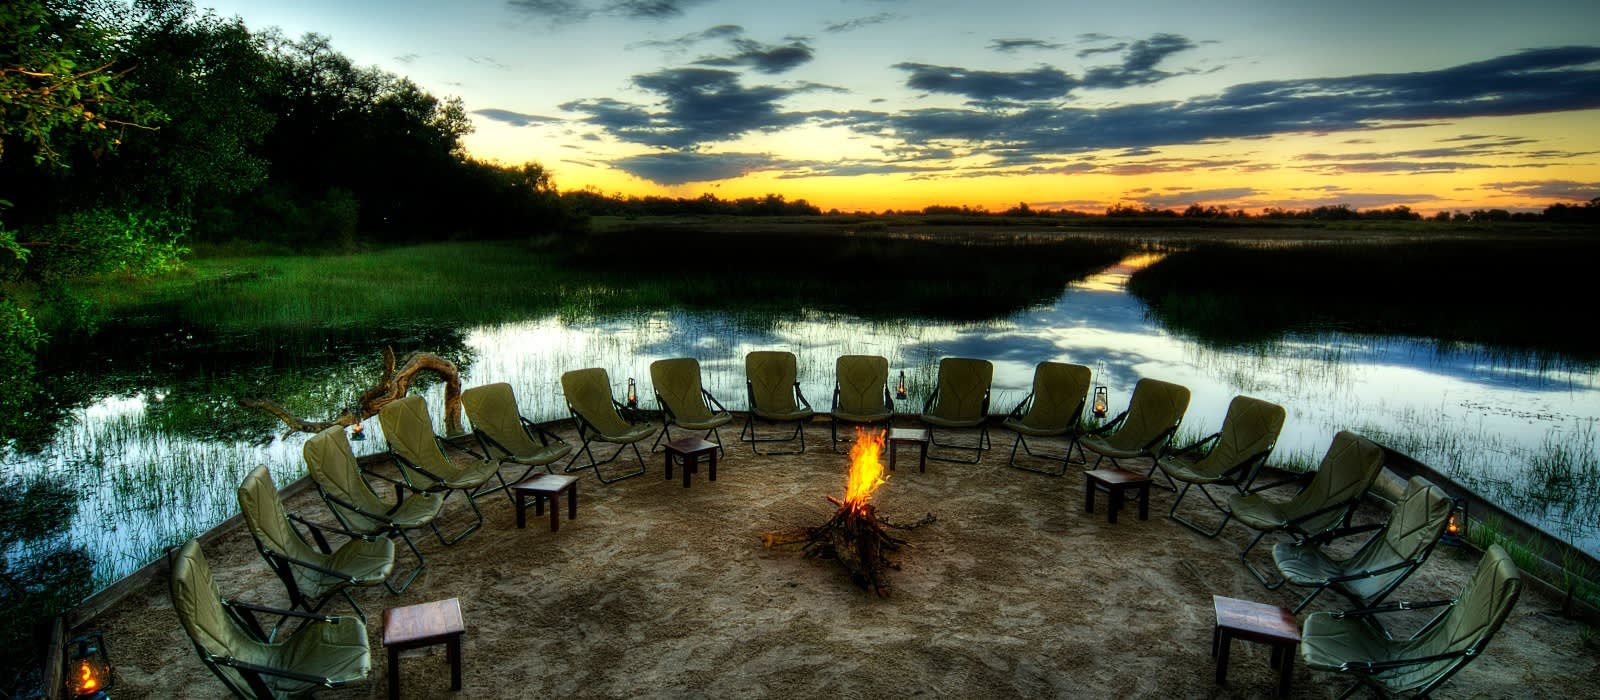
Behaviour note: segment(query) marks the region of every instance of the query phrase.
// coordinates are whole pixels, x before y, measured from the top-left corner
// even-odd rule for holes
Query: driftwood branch
[[[378,384],[363,392],[356,407],[345,407],[335,418],[324,420],[308,420],[295,415],[272,400],[263,398],[239,400],[240,405],[268,412],[282,420],[289,428],[288,434],[299,432],[315,433],[335,425],[349,426],[377,414],[384,405],[405,396],[410,386],[420,372],[430,372],[438,375],[446,381],[445,404],[446,433],[453,436],[462,432],[461,413],[461,383],[459,371],[453,363],[435,354],[427,352],[414,352],[398,365],[392,348],[385,348],[383,374]]]

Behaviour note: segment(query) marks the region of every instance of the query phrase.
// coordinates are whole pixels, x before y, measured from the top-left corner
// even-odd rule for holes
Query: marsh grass
[[[1591,266],[1600,253],[1600,241],[1591,236],[1552,236],[1535,239],[1463,240],[1401,240],[1378,244],[1369,241],[1296,245],[1225,245],[1207,242],[1172,254],[1132,275],[1127,289],[1148,303],[1164,326],[1224,347],[1262,343],[1310,329],[1431,338],[1446,348],[1462,343],[1485,345],[1511,355],[1556,358],[1556,353],[1572,354],[1590,364],[1600,360],[1600,345],[1593,334],[1571,333],[1572,309],[1568,302],[1590,296]]]

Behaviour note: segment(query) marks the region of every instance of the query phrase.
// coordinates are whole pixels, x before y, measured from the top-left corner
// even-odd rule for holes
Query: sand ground
[[[374,587],[354,593],[368,614],[373,663],[369,682],[319,695],[328,698],[384,698],[389,673],[381,643],[382,609],[455,596],[465,613],[464,689],[451,694],[442,646],[406,653],[399,668],[405,697],[829,697],[888,698],[911,697],[1269,697],[1277,689],[1265,646],[1236,641],[1227,685],[1216,685],[1210,649],[1214,594],[1292,606],[1305,591],[1289,586],[1270,592],[1251,577],[1237,557],[1254,532],[1236,523],[1209,540],[1164,517],[1174,494],[1155,490],[1149,521],[1126,510],[1116,525],[1106,523],[1103,494],[1094,513],[1085,513],[1081,467],[1059,478],[1007,468],[1012,433],[996,428],[992,450],[977,465],[930,461],[925,474],[906,455],[875,499],[880,516],[906,523],[932,513],[937,522],[902,534],[910,545],[894,554],[893,593],[887,598],[854,587],[836,562],[804,558],[798,546],[763,548],[763,535],[822,524],[835,509],[825,496],[842,497],[848,458],[828,448],[826,424],[814,423],[803,455],[757,456],[736,440],[737,422],[721,433],[728,448],[714,483],[697,473],[691,489],[663,479],[661,455],[646,454],[646,474],[604,486],[584,472],[578,517],[553,532],[530,512],[528,528],[516,530],[510,500],[498,494],[482,498],[486,524],[458,545],[446,547],[425,531],[416,535],[429,567],[401,596]],[[1438,697],[1600,697],[1600,653],[1583,624],[1559,616],[1559,600],[1530,587],[1487,652],[1444,686]],[[200,662],[172,610],[164,577],[130,595],[90,624],[103,630],[117,669],[117,698],[220,697],[223,687]],[[287,599],[241,528],[206,549],[224,596],[279,606]],[[1419,600],[1451,597],[1475,566],[1478,554],[1468,548],[1441,547],[1392,599]],[[1295,663],[1295,697],[1335,697],[1345,679]],[[312,489],[290,500],[289,508],[320,521],[332,521]],[[446,529],[463,525],[470,512],[458,496],[446,503]],[[1328,592],[1306,611],[1342,609],[1343,600]],[[1181,509],[1205,519],[1205,500],[1190,494]],[[1380,519],[1386,510],[1377,502],[1362,509],[1358,522]],[[251,465],[231,465],[241,479]],[[330,610],[349,612],[338,599]]]

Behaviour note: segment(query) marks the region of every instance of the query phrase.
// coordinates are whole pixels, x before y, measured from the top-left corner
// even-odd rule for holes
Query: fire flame
[[[99,689],[99,682],[95,675],[94,669],[88,661],[80,662],[80,671],[81,675],[78,684],[78,691],[81,693],[91,693]]]
[[[885,433],[880,430],[867,430],[857,426],[856,438],[850,454],[851,461],[844,506],[859,514],[866,514],[870,506],[870,502],[873,492],[886,481],[885,469],[879,458],[884,446]]]

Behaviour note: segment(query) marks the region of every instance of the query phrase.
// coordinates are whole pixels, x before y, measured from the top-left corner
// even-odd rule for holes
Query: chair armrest
[[[1167,454],[1173,454],[1184,455],[1192,452],[1199,453],[1209,452],[1221,438],[1221,432],[1217,432],[1199,439],[1192,443],[1174,450],[1170,450]]]
[[[542,445],[549,445],[551,440],[561,440],[555,434],[525,418],[519,416],[519,420],[523,425],[525,430],[529,435],[538,439]]]
[[[442,484],[445,479],[421,466],[414,463],[398,453],[391,450],[390,454],[399,466],[398,470],[402,477],[405,486],[415,491],[423,491],[427,490],[413,484],[407,473],[415,472],[438,484]]]
[[[457,444],[453,441],[435,434],[434,438],[442,453],[453,450],[465,453],[480,461],[488,460],[487,451],[481,455],[464,445]]]
[[[1339,671],[1358,671],[1370,674],[1385,670],[1438,662],[1476,653],[1476,648],[1470,648],[1465,650],[1412,658],[1369,661],[1351,661],[1341,664]]]
[[[1384,527],[1384,523],[1371,523],[1366,525],[1340,528],[1334,529],[1306,538],[1296,544],[1302,546],[1306,545],[1319,546],[1341,537],[1375,531]]]
[[[1109,421],[1089,431],[1086,435],[1099,435],[1114,431],[1118,427],[1127,419],[1128,411],[1123,411]]]
[[[269,667],[240,660],[233,657],[215,655],[206,653],[206,657],[212,662],[248,672],[283,677],[332,689],[346,685],[345,681],[328,678],[285,669]]]
[[[1356,617],[1400,611],[1414,610],[1453,605],[1456,601],[1449,599],[1430,601],[1418,601],[1414,602],[1408,601],[1395,602],[1364,608],[1360,608],[1330,613],[1335,618]]]
[[[1408,560],[1387,566],[1374,569],[1368,569],[1358,572],[1329,578],[1329,582],[1342,582],[1361,579],[1383,574],[1415,566],[1418,563]]]
[[[264,629],[255,615],[261,613],[277,616],[281,618],[296,618],[314,621],[331,622],[335,620],[335,616],[265,606],[225,598],[220,601],[226,613],[248,630],[260,642],[270,641],[271,637]]]
[[[323,533],[330,532],[343,535],[352,539],[358,539],[372,541],[377,538],[347,529],[313,522],[293,513],[288,513],[287,516],[291,521],[299,523],[309,528],[320,550],[325,554],[331,554],[332,550]]]
[[[811,405],[803,393],[798,380],[794,385],[794,391],[797,401],[808,410],[813,410]]]
[[[1035,394],[1029,392],[1007,415],[1006,420],[1016,419],[1020,419],[1024,413],[1024,409],[1030,406]],[[1081,402],[1079,408],[1081,412]]]
[[[270,552],[266,555],[287,563],[307,569],[353,584],[357,581],[346,573],[316,563],[290,557],[274,552]]]
[[[703,397],[707,402],[709,406],[714,406],[719,412],[728,413],[727,409],[706,389],[702,388],[701,393]]]
[[[1246,491],[1247,494],[1251,494],[1298,482],[1300,482],[1300,487],[1297,492],[1308,486],[1315,475],[1316,471],[1309,471],[1295,474],[1287,478],[1260,486],[1254,486]],[[1261,466],[1265,467],[1264,460]]]

